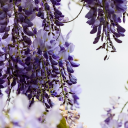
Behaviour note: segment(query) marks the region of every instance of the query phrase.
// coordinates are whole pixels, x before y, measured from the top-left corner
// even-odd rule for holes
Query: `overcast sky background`
[[[96,51],[96,50],[102,43],[100,42],[96,44],[93,44],[93,39],[94,41],[95,35],[90,34],[91,27],[87,24],[86,23],[87,19],[85,19],[85,14],[86,14],[88,10],[84,9],[78,18],[75,20],[74,25],[74,29],[71,36],[70,41],[75,44],[75,50],[73,54],[74,54],[76,58],[79,58],[80,68],[79,66],[76,70],[76,74],[78,79],[78,82],[81,86],[83,90],[81,95],[80,96],[80,105],[81,107],[79,111],[81,113],[81,117],[80,121],[85,122],[83,123],[89,127],[87,128],[96,128],[100,127],[99,123],[104,119],[101,118],[101,114],[105,114],[104,110],[102,109],[105,107],[110,107],[109,102],[109,96],[120,96],[124,98],[126,100],[128,100],[128,91],[127,93],[123,85],[127,85],[126,83],[128,79],[128,32],[127,30],[125,34],[126,36],[122,38],[123,42],[122,44],[117,44],[119,43],[114,42],[115,48],[116,46],[117,51],[116,53],[112,53],[109,60],[105,61],[103,59],[106,54],[106,50],[102,50]],[[63,2],[63,13],[69,17],[71,19],[70,13],[74,18],[77,14],[78,14],[81,8],[81,7],[73,3],[71,5],[71,10],[68,10],[67,6],[67,4],[66,4],[68,0],[62,0]],[[62,32],[65,34],[69,32],[72,29],[73,23],[68,23],[62,28]],[[127,18],[127,23],[122,25],[127,29],[128,25],[128,20]],[[70,14],[66,12],[68,11]]]

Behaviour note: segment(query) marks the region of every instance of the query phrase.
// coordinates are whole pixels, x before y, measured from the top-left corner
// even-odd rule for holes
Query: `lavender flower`
[[[59,106],[54,105],[46,115],[44,115],[45,110],[44,106],[41,102],[37,101],[29,108],[28,103],[29,102],[28,98],[24,95],[20,94],[14,99],[14,103],[12,107],[10,108],[9,113],[5,110],[0,112],[0,127],[2,128],[14,126],[12,127],[17,128],[46,128],[44,127],[52,128],[56,128],[56,127],[59,123],[62,117],[59,110]],[[8,118],[3,114],[1,113],[7,113],[9,117]],[[23,104],[26,104],[24,107]],[[19,105],[17,104],[18,102],[19,104]]]
[[[98,44],[100,37],[102,42],[104,38],[106,40],[104,44],[98,48],[97,49],[97,50],[102,49],[100,48],[106,49],[107,53],[108,51],[112,52],[116,52],[116,50],[114,46],[111,38],[113,38],[118,43],[122,43],[122,42],[119,38],[119,37],[124,36],[125,29],[124,28],[120,26],[121,21],[122,22],[121,18],[125,19],[125,16],[127,8],[127,1],[125,0],[121,1],[115,0],[102,0],[98,1],[94,0],[81,0],[87,3],[86,6],[88,9],[89,7],[89,12],[87,13],[85,17],[89,20],[87,22],[90,26],[91,24],[92,29],[90,33],[92,34],[97,33],[93,43],[96,44],[97,42]],[[125,20],[122,21],[125,22]],[[112,37],[111,36],[112,34]]]
[[[123,112],[123,111],[126,106],[128,102],[124,103],[124,105],[122,107],[121,111],[119,113],[115,113],[114,110],[118,108],[119,105],[121,105],[119,101],[121,98],[119,97],[114,96],[110,97],[110,101],[109,99],[111,106],[112,104],[112,108],[104,108],[104,110],[108,113],[101,116],[104,118],[104,122],[103,120],[100,124],[102,128],[114,128],[112,127],[117,128],[125,126],[124,127],[126,128],[127,127],[127,123],[128,119],[127,112]]]

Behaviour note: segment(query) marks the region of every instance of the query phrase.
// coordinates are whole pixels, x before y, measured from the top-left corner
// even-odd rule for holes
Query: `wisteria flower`
[[[109,99],[110,104],[114,107],[118,107],[119,103],[118,104],[119,97],[113,96],[112,95]]]
[[[46,116],[46,122],[50,125],[54,127],[56,127],[59,123],[62,117],[60,114],[60,112],[58,108],[58,106],[53,106],[53,107]]]

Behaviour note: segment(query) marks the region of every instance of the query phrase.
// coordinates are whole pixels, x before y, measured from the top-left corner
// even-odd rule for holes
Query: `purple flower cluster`
[[[62,112],[61,113],[66,120],[67,126],[68,124],[69,128],[86,128],[88,127],[81,122],[78,122],[78,121],[80,118],[80,114],[75,110],[65,110],[65,107],[63,106],[61,106],[60,109]]]
[[[34,103],[29,109],[29,102],[28,98],[24,95],[19,94],[14,100],[13,106],[10,109],[8,113],[3,107],[4,103],[1,97],[0,102],[1,104],[2,102],[2,106],[0,106],[0,127],[3,128],[12,128],[10,127],[17,128],[56,128],[60,121],[62,117],[60,113],[59,106],[56,105],[51,108],[49,112],[45,114],[45,109],[44,104],[38,101],[34,102]]]
[[[118,38],[124,36],[125,29],[119,24],[122,22],[126,23],[125,22],[125,16],[127,9],[127,1],[125,0],[81,0],[85,2],[86,2],[86,6],[89,10],[85,17],[89,20],[87,22],[90,26],[91,24],[92,29],[90,33],[91,34],[92,34],[96,33],[96,37],[94,40],[93,44],[99,43],[100,38],[102,42],[105,38],[105,42],[98,48],[96,49],[98,50],[104,48],[102,49],[106,49],[106,51],[116,52],[116,50],[113,44],[112,39],[112,38],[118,43],[122,43],[122,41]]]
[[[82,91],[80,85],[77,84],[77,79],[74,74],[74,69],[80,65],[76,62],[72,53],[75,47],[73,43],[68,42],[71,31],[66,35],[62,35],[60,27],[67,23],[72,21],[78,17],[79,15],[72,20],[67,22],[65,17],[60,10],[60,4],[61,0],[0,0],[0,96],[3,96],[2,89],[6,89],[7,97],[7,103],[10,102],[10,96],[13,89],[18,96],[13,103],[13,107],[9,111],[9,113],[4,110],[3,102],[0,98],[0,127],[5,128],[5,127],[24,128],[57,128],[61,120],[66,125],[62,127],[68,126],[74,128],[84,128],[83,124],[78,122],[80,115],[74,110],[67,111],[67,110],[61,111],[59,106],[63,106],[68,109],[70,104],[71,109],[79,108],[79,95]],[[111,48],[111,52],[117,52],[113,44],[111,36],[118,44],[123,42],[118,38],[124,36],[125,29],[120,25],[121,21],[125,22],[125,16],[127,8],[127,0],[81,0],[83,3],[83,8],[86,2],[86,6],[89,10],[85,17],[88,19],[87,23],[92,26],[91,34],[97,34],[93,43],[95,44],[99,42],[100,38],[105,41],[97,50],[102,49],[100,48],[106,49],[107,53]],[[108,113],[104,116],[104,120],[101,124],[101,128],[118,128],[123,126],[128,128],[128,115],[122,112],[128,102],[126,102],[119,115],[117,120],[114,119],[115,115],[112,111],[120,104],[118,103],[119,97],[110,97],[110,103],[113,107],[104,109]],[[4,114],[10,118],[8,120],[4,115]]]
[[[65,36],[59,31],[59,27],[64,19],[64,17],[59,10],[60,0],[34,0],[7,0],[5,1],[0,1],[0,93],[2,96],[2,88],[6,88],[6,92],[8,95],[8,101],[10,100],[10,96],[11,90],[15,90],[17,94],[25,94],[29,98],[30,102],[30,107],[34,102],[34,98],[35,98],[43,102],[47,110],[52,107],[54,103],[51,101],[51,97],[57,97],[64,104],[70,105],[72,106],[79,107],[78,101],[79,97],[78,95],[81,91],[80,85],[77,85],[77,79],[74,75],[74,68],[80,65],[74,61],[74,57],[70,54],[73,52],[75,46],[71,43],[67,42],[69,37],[71,32],[70,32]]]
[[[128,102],[126,102],[122,108],[122,109],[119,113],[115,113],[114,110],[117,109],[120,104],[119,101],[119,100],[122,98],[113,96],[111,97],[110,98],[110,103],[112,106],[112,108],[104,108],[104,110],[108,113],[101,116],[104,118],[104,119],[105,120],[100,123],[101,124],[101,128],[122,128],[120,127],[128,128],[128,115],[126,111],[126,113],[124,112],[123,111]]]

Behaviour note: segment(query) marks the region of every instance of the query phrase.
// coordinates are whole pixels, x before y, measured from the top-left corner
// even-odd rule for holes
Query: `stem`
[[[49,15],[48,10],[46,8],[44,3],[47,1],[43,0],[42,1],[44,5],[45,9],[45,10],[47,14],[47,16],[49,23],[50,33],[51,31],[51,25]]]
[[[40,101],[42,101],[43,94],[42,87],[40,83],[38,83],[41,93],[40,98],[39,97]]]
[[[8,96],[6,101],[7,103],[8,106],[9,105],[10,100],[10,96],[12,87],[10,87],[9,90]],[[10,58],[9,49],[9,45],[8,48],[8,52],[9,58],[8,63],[9,61],[9,67],[11,67],[11,65],[10,60],[11,62]],[[10,77],[7,77],[8,81],[9,84],[10,82]],[[11,71],[13,72],[13,70]],[[7,109],[8,107],[7,105]],[[12,73],[12,74],[13,74],[14,73]]]
[[[63,23],[68,23],[74,21],[77,17],[78,19],[78,17],[81,13],[83,9],[83,7],[87,4],[84,4],[84,1],[81,9],[78,15],[73,19],[69,21],[65,22],[60,22]]]
[[[44,80],[47,82],[48,81],[47,72],[46,73],[44,62],[42,57],[43,70],[44,69],[46,79]],[[46,83],[48,85],[49,94],[52,94],[50,92],[49,85],[50,84]]]
[[[64,96],[64,102],[65,100],[65,96],[63,86],[63,77],[62,79],[61,70],[59,66],[60,76],[60,80],[62,87],[62,92]]]
[[[121,114],[128,103],[128,100],[124,105],[120,112]]]
[[[56,40],[58,40],[58,39],[60,36],[61,32],[61,28],[59,26],[59,31],[60,29],[59,34]]]
[[[71,13],[67,10],[66,9],[61,7],[61,9],[68,13],[70,16],[72,20],[73,18],[73,17]],[[72,27],[71,31],[73,31],[74,27],[74,21]],[[83,5],[82,4],[82,6],[83,6]]]
[[[105,15],[105,26],[106,24],[107,18],[107,14],[105,8],[105,0],[102,1],[103,6],[103,10]]]
[[[15,5],[15,0],[13,0],[14,12],[15,18],[17,21],[17,17]],[[17,47],[18,53],[20,57],[21,60],[20,48],[19,50],[19,43],[17,39],[17,42],[18,46]],[[17,25],[16,28],[18,29]]]

